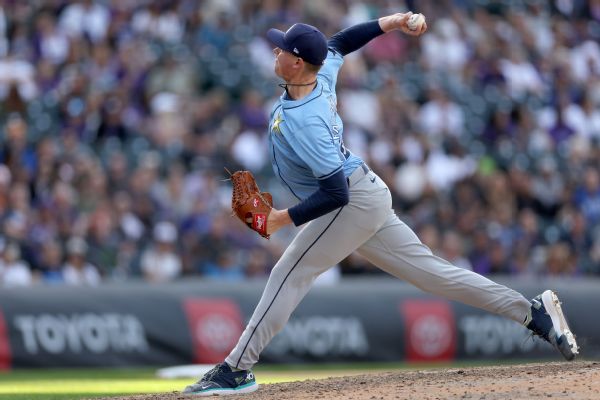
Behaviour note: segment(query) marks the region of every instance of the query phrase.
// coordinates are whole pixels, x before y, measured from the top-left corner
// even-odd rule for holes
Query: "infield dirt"
[[[230,399],[258,400],[275,399],[279,400],[334,399],[356,400],[363,399],[484,399],[534,399],[547,398],[584,399],[600,399],[600,362],[586,361],[565,362],[448,369],[406,370],[372,373],[360,375],[266,385],[262,385],[257,392],[251,394],[226,397]],[[113,400],[188,400],[198,397],[183,395],[179,393],[163,393],[109,398]]]

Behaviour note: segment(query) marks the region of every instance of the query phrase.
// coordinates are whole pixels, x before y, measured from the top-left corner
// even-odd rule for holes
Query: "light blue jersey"
[[[317,77],[317,85],[309,95],[299,100],[290,100],[285,92],[281,96],[271,112],[269,128],[269,146],[272,165],[275,173],[294,196],[301,200],[308,197],[319,188],[318,180],[328,178],[342,169],[347,178],[363,161],[344,147],[343,138],[343,124],[337,112],[337,100],[335,89],[338,72],[343,63],[343,56],[330,50],[327,58]]]

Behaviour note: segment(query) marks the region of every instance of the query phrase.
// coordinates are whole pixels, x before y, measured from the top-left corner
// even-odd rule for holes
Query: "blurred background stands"
[[[290,227],[267,243],[230,217],[230,190],[223,167],[251,169],[265,188],[273,192],[280,208],[294,204],[272,176],[266,144],[269,111],[280,91],[272,70],[273,56],[263,34],[272,26],[285,29],[298,20],[313,24],[330,35],[350,25],[393,12],[412,10],[426,14],[430,29],[420,40],[394,33],[380,37],[361,50],[346,57],[338,82],[338,109],[344,120],[346,143],[391,185],[395,208],[435,253],[483,274],[517,274],[523,277],[600,274],[600,1],[457,1],[283,1],[279,0],[177,1],[32,1],[0,0],[0,283],[4,286],[36,284],[97,284],[99,280],[169,280],[187,276],[235,280],[264,277],[296,231]],[[336,267],[344,274],[381,273],[354,255]],[[158,251],[172,268],[155,263]]]

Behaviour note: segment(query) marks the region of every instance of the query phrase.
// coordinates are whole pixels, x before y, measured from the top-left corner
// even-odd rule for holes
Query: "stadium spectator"
[[[170,281],[179,277],[182,271],[181,259],[177,253],[175,243],[178,237],[176,227],[171,222],[162,221],[155,225],[153,231],[153,244],[142,253],[141,260],[141,269],[143,276],[147,281],[156,283]]]
[[[66,261],[62,268],[64,277],[65,283],[71,285],[76,285],[97,286],[101,281],[101,277],[96,267],[90,263],[86,261],[86,257],[88,248],[87,243],[80,237],[71,237],[66,244]]]
[[[455,103],[450,100],[444,90],[433,86],[429,91],[428,96],[428,101],[421,106],[418,118],[422,131],[429,136],[430,141],[439,145],[443,140],[445,136],[457,136],[462,133],[464,125],[464,118],[462,109]]]
[[[65,280],[63,268],[63,250],[60,244],[57,240],[51,240],[42,244],[40,259],[38,264],[39,272],[39,278],[44,284],[57,285],[64,284]]]
[[[33,282],[33,277],[29,265],[21,259],[21,253],[18,244],[9,241],[8,243],[3,237],[0,241],[0,286],[9,288],[14,287],[30,286]]]
[[[463,249],[464,241],[456,231],[451,230],[447,230],[441,240],[442,244],[441,257],[447,260],[454,265],[465,269],[472,270],[472,266],[469,260],[464,257],[464,251]]]
[[[105,38],[110,20],[110,15],[109,11],[103,4],[90,0],[80,0],[71,3],[60,13],[60,24],[63,31],[68,35],[72,37],[79,37],[84,36],[94,42],[99,42]]]

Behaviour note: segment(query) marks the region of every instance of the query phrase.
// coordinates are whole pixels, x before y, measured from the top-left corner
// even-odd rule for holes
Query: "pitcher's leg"
[[[371,239],[358,249],[358,253],[362,255],[379,268],[418,287],[422,290],[498,314],[505,316],[520,323],[524,322],[530,308],[530,302],[519,293],[505,286],[496,283],[474,272],[457,267],[445,260],[432,254],[429,248],[422,243],[414,232],[395,215],[391,214],[385,224]]]
[[[298,304],[306,294],[315,278],[320,274],[346,257],[369,238],[385,220],[386,214],[382,207],[373,211],[362,209],[351,204],[311,222],[299,233],[282,256],[272,271],[260,301],[238,343],[226,359],[227,364],[240,369],[249,369],[258,361],[259,355],[275,334],[281,330]]]
[[[316,268],[303,266],[298,267],[291,257],[284,254],[272,270],[260,300],[250,320],[236,346],[225,360],[232,367],[246,370],[251,368],[259,359],[259,355],[275,334],[280,331],[288,320],[290,315],[307,292],[316,276],[322,271]]]

